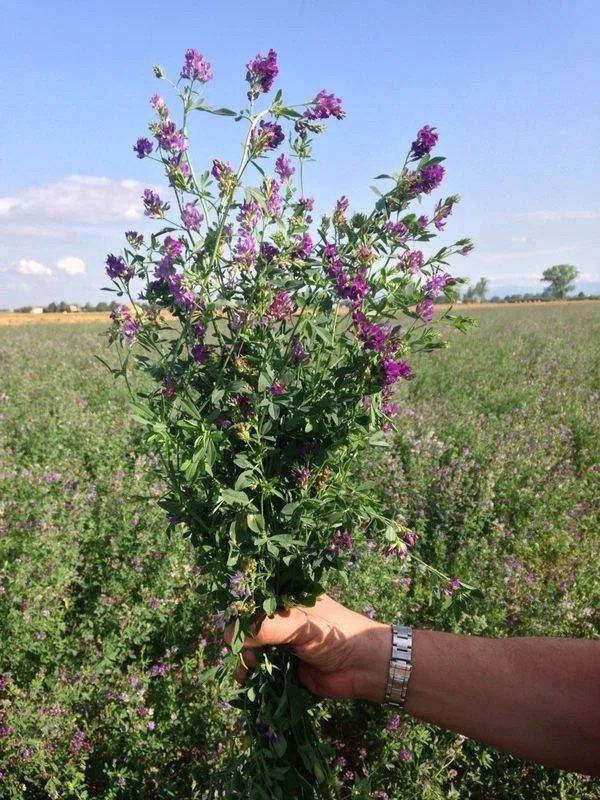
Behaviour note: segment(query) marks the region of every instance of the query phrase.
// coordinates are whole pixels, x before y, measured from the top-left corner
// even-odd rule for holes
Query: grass
[[[222,642],[203,614],[198,577],[189,543],[179,533],[167,538],[154,487],[147,477],[149,458],[129,417],[125,386],[113,380],[93,354],[106,355],[101,325],[0,327],[0,677],[0,798],[219,798],[243,740],[234,710],[223,702],[201,670],[219,662]],[[523,635],[598,636],[600,603],[598,506],[600,471],[600,305],[591,303],[470,308],[479,325],[470,336],[452,335],[451,346],[416,365],[418,377],[401,389],[398,431],[364,469],[385,508],[418,534],[414,554],[444,572],[478,588],[451,593],[409,557],[400,563],[382,556],[380,544],[357,532],[348,585],[330,588],[359,611],[369,605],[379,619],[492,636]],[[326,705],[322,721],[323,737],[336,751],[341,797],[406,798],[581,800],[600,796],[597,782],[524,763],[443,731],[405,719],[397,732],[386,731],[386,711],[360,703]]]

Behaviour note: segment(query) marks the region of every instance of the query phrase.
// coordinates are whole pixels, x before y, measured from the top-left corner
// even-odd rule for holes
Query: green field
[[[124,383],[115,381],[92,355],[107,353],[97,325],[0,327],[0,798],[223,799],[241,736],[235,712],[202,673],[222,658],[222,641],[202,610],[203,583],[187,541],[178,532],[168,538],[147,469],[151,459],[130,416]],[[343,601],[382,620],[492,636],[521,635],[598,636],[600,631],[600,532],[598,522],[600,487],[600,302],[477,309],[478,327],[467,337],[453,333],[450,347],[414,364],[419,376],[401,389],[398,432],[360,468],[387,510],[417,533],[415,555],[442,572],[478,588],[450,593],[446,584],[409,558],[400,564],[386,557],[381,543],[369,540],[368,531],[356,532],[348,586],[330,587]],[[387,730],[388,711],[361,703],[326,704],[321,715],[322,737],[331,745],[342,798],[540,800],[600,798],[598,781],[525,763],[444,731],[403,718],[398,730]]]

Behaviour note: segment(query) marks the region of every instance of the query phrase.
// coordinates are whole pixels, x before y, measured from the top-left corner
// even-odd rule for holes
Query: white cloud
[[[85,272],[85,263],[81,258],[75,257],[63,257],[55,262],[57,268],[70,274],[81,274]]]
[[[145,186],[137,181],[127,179],[116,181],[105,177],[73,175],[44,186],[30,187],[12,196],[0,197],[0,220],[21,223],[38,223],[44,221],[85,224],[95,224],[115,222],[130,222],[143,216],[143,207],[140,197]]]
[[[519,244],[523,244],[529,242],[529,238],[526,236],[515,236],[510,239],[511,243]]]
[[[29,259],[20,259],[17,264],[17,271],[22,274],[33,275],[52,275],[52,270],[40,262]]]

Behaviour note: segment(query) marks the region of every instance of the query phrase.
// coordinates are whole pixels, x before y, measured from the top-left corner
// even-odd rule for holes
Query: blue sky
[[[345,193],[357,211],[373,203],[369,187],[375,174],[398,169],[417,130],[427,122],[440,132],[438,151],[447,157],[443,194],[459,193],[462,199],[443,237],[446,242],[465,235],[473,237],[477,250],[454,264],[454,272],[472,278],[489,277],[492,294],[541,289],[540,273],[553,263],[570,262],[580,270],[579,289],[600,291],[600,35],[600,4],[593,0],[535,0],[431,2],[326,0],[262,5],[238,2],[173,4],[136,0],[72,3],[65,0],[0,0],[0,25],[3,33],[0,132],[0,308],[63,300],[79,302],[103,300],[105,253],[120,249],[124,229],[149,229],[140,209],[139,195],[145,187],[165,184],[157,165],[136,159],[130,148],[152,117],[147,98],[158,90],[169,100],[168,87],[154,79],[152,65],[160,62],[175,79],[188,46],[198,48],[212,63],[215,78],[207,87],[207,102],[237,108],[243,106],[245,63],[272,46],[279,54],[279,84],[290,102],[305,102],[323,88],[341,97],[348,117],[342,122],[333,121],[315,147],[316,162],[308,167],[304,193],[315,196],[322,211]],[[230,120],[201,117],[193,125],[192,148],[196,165],[234,156],[243,133]]]

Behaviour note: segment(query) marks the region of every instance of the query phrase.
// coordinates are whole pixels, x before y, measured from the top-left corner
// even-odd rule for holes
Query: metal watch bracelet
[[[398,707],[403,708],[412,667],[412,627],[391,625],[392,633],[392,646],[387,684],[384,702]]]

